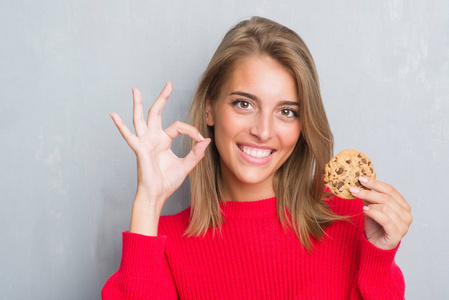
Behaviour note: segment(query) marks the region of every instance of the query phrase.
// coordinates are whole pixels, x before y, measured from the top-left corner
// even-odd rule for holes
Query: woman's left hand
[[[371,178],[362,177],[358,178],[361,184],[370,190],[351,187],[350,190],[354,196],[363,200],[364,205],[363,210],[365,214],[365,233],[366,237],[372,244],[381,249],[388,250],[396,248],[400,241],[406,234],[413,219],[411,213],[411,207],[395,188],[387,184]]]

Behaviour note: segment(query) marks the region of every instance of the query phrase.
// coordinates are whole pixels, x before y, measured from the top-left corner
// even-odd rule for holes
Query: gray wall
[[[348,147],[363,150],[375,163],[379,179],[393,184],[412,205],[415,220],[398,253],[397,261],[406,276],[407,299],[448,299],[449,266],[448,203],[446,191],[449,165],[449,5],[448,0],[430,1],[267,1],[9,1],[0,0],[0,194],[2,208],[0,212],[0,299],[98,299],[101,286],[118,267],[121,253],[121,231],[127,230],[136,182],[134,155],[122,139],[107,113],[118,112],[131,127],[132,105],[131,87],[141,88],[147,109],[167,80],[172,80],[175,90],[164,112],[164,125],[186,118],[187,109],[200,75],[225,32],[238,21],[252,15],[262,15],[278,21],[297,31],[311,48],[320,74],[323,96],[336,141],[336,152]],[[175,213],[189,205],[187,185],[183,186],[167,203],[163,213]]]

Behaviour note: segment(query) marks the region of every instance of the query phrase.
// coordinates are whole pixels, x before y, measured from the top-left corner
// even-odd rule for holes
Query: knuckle
[[[413,216],[409,214],[407,219],[407,223],[410,225],[413,221]]]
[[[400,233],[401,237],[405,236],[407,234],[408,230],[408,226],[404,225],[405,226],[401,226],[400,231]]]
[[[407,203],[405,206],[406,210],[409,212],[411,212],[411,206]]]
[[[162,110],[157,107],[153,106],[152,106],[149,111],[149,114],[153,116],[160,116],[162,112]]]
[[[381,205],[380,210],[382,213],[387,214],[390,212],[390,209],[388,205]]]
[[[205,152],[201,151],[201,153],[197,153],[196,156],[200,159],[201,159],[205,156]]]
[[[384,226],[387,226],[391,225],[393,221],[389,218],[387,218],[389,217],[385,218],[383,224],[384,222]]]
[[[390,195],[394,193],[395,191],[395,189],[392,185],[386,184],[386,192]]]

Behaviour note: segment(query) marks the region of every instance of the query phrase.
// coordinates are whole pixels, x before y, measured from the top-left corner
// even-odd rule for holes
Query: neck
[[[222,174],[222,181],[223,191],[222,200],[226,201],[245,202],[255,201],[259,200],[264,199],[275,197],[275,193],[273,185],[273,178],[268,179],[263,182],[259,183],[246,183],[239,180],[234,176],[226,176],[230,174]]]

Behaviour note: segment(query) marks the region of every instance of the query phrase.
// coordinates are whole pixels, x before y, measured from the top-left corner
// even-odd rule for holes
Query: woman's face
[[[227,81],[222,85],[218,99],[207,103],[207,124],[214,127],[215,144],[219,152],[223,183],[225,189],[230,188],[234,185],[249,184],[257,185],[258,190],[273,193],[273,181],[275,173],[291,154],[299,137],[301,128],[299,116],[299,102],[296,85],[294,78],[285,68],[269,56],[254,56],[238,61],[234,67]]]

